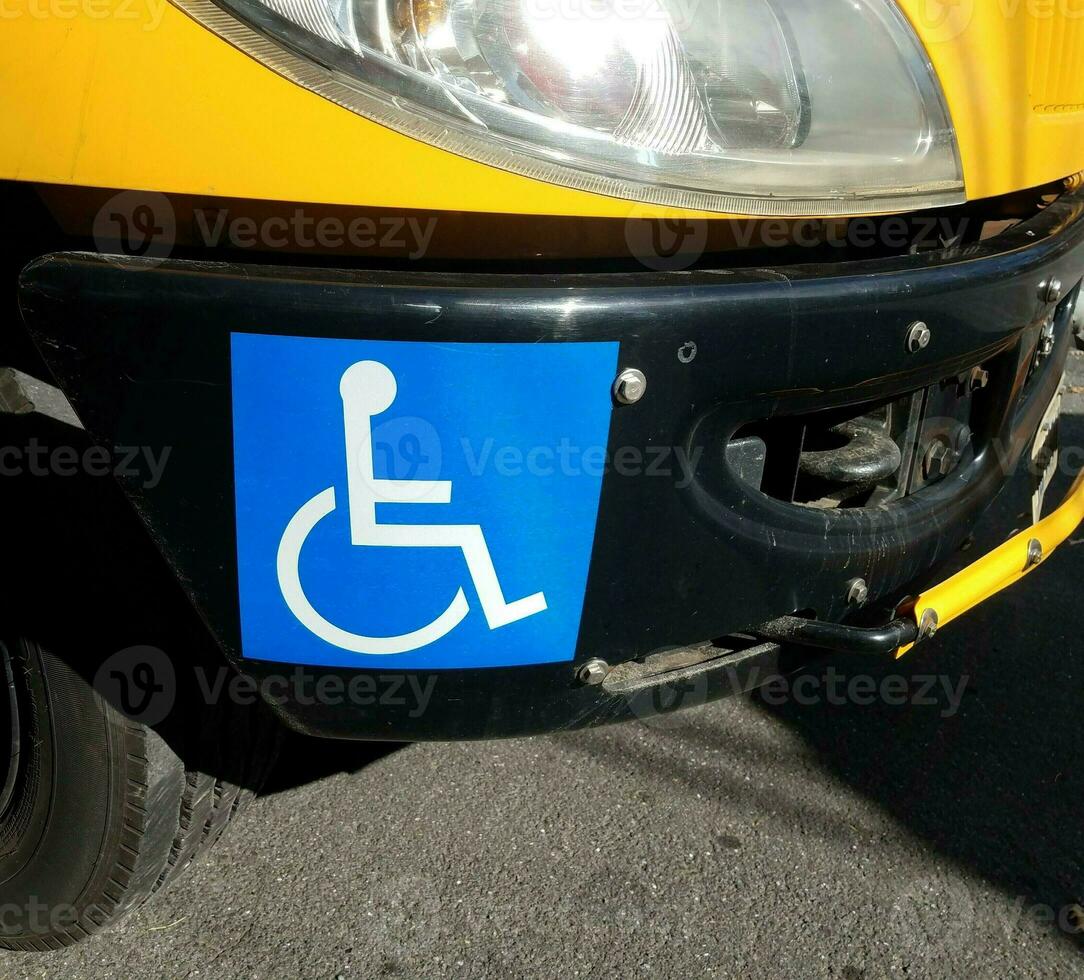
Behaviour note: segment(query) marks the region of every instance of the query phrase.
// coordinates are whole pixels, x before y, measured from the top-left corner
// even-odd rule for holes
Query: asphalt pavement
[[[1084,905],[1084,766],[1077,768],[1084,689],[1081,626],[1084,530],[1036,574],[896,665],[838,658],[803,688],[717,702],[678,715],[585,732],[507,742],[394,746],[291,740],[269,787],[220,844],[175,886],[115,929],[69,951],[0,957],[0,976],[90,980],[109,978],[630,977],[915,978],[1068,976],[1084,968],[1077,903]],[[1084,362],[1074,354],[1064,442],[1084,447]]]

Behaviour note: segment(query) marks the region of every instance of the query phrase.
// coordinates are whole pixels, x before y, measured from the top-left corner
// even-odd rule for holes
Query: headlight
[[[176,0],[202,22],[284,75],[365,116],[414,137],[484,163],[555,183],[633,200],[740,214],[841,214],[926,207],[963,201],[963,182],[953,129],[936,78],[915,33],[892,0],[215,0]]]

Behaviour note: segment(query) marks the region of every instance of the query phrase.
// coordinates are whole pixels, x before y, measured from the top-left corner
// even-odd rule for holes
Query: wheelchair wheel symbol
[[[450,504],[453,484],[449,481],[407,480],[383,480],[374,477],[372,434],[372,419],[392,406],[397,393],[397,380],[385,365],[375,361],[360,361],[350,366],[341,377],[339,389],[343,404],[348,504],[351,544],[357,546],[400,548],[435,547],[462,549],[484,616],[491,631],[547,610],[545,595],[541,591],[511,602],[506,602],[481,525],[397,525],[377,522],[377,503],[401,503]],[[436,642],[457,627],[470,611],[464,588],[460,587],[446,609],[429,624],[407,633],[388,637],[367,636],[342,629],[324,618],[309,600],[300,581],[299,563],[303,545],[317,524],[337,508],[335,487],[329,487],[308,500],[289,521],[279,543],[276,565],[279,588],[288,607],[301,624],[324,641],[351,652],[372,655],[389,655],[412,651]]]

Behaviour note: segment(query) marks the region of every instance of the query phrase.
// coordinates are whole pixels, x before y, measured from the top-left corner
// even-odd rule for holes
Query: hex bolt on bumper
[[[926,323],[919,321],[910,325],[907,336],[906,344],[907,348],[910,353],[916,353],[924,349],[929,345],[932,335],[930,330]]]
[[[624,405],[630,405],[634,404],[642,399],[647,390],[647,379],[642,371],[635,369],[626,369],[620,373],[614,383],[613,390],[614,397],[617,402]]]
[[[577,672],[577,679],[582,683],[589,686],[596,686],[602,684],[610,671],[609,665],[601,659],[593,658],[582,665]]]
[[[848,604],[859,606],[864,605],[868,599],[869,593],[869,589],[865,580],[861,578],[855,578],[848,583],[847,588],[847,598]]]
[[[1055,278],[1048,281],[1044,281],[1039,288],[1039,297],[1042,302],[1054,305],[1061,301],[1063,293],[1063,282],[1059,279]]]

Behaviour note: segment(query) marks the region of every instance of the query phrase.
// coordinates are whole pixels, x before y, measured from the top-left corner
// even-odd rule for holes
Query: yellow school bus
[[[30,951],[69,945],[109,925],[169,883],[216,839],[267,774],[284,728],[329,738],[415,740],[521,736],[629,719],[704,703],[839,653],[936,658],[939,629],[968,630],[970,609],[1038,569],[1084,518],[1079,452],[1056,439],[1067,356],[1082,329],[1084,260],[1084,0],[0,0],[0,260],[8,310],[0,353],[0,490],[5,496],[3,753],[0,765],[0,945]]]

